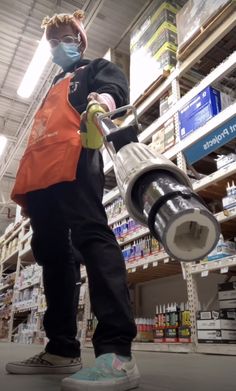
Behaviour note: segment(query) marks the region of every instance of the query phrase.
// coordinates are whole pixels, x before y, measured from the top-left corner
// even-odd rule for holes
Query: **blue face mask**
[[[78,44],[72,43],[67,44],[69,43],[60,42],[56,47],[51,49],[51,52],[53,57],[52,61],[56,64],[62,67],[63,70],[65,71],[78,61],[80,60],[81,56],[81,52],[79,51]]]

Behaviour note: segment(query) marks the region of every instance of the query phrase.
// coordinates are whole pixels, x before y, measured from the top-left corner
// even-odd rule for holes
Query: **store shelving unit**
[[[163,79],[152,92],[142,97],[142,101],[137,106],[138,117],[144,116],[159,100],[168,90],[172,91],[175,104],[163,115],[147,126],[139,136],[139,141],[149,144],[153,135],[170,119],[174,117],[176,128],[176,144],[165,152],[163,156],[175,161],[180,168],[186,171],[186,162],[184,158],[183,151],[197,142],[200,138],[209,134],[229,120],[236,116],[236,102],[221,112],[200,129],[179,142],[178,111],[182,108],[194,97],[205,88],[210,85],[217,85],[231,72],[236,70],[236,51],[226,56],[223,62],[216,65],[212,71],[195,84],[193,83],[192,88],[181,98],[181,79],[189,77],[192,67],[201,59],[224,37],[231,31],[235,32],[236,20],[236,11],[233,11],[230,16],[207,37],[186,60],[177,64],[176,69]],[[227,258],[212,262],[196,264],[192,263],[184,264],[171,260],[165,252],[161,251],[138,260],[126,263],[129,284],[133,285],[142,282],[175,275],[183,273],[187,285],[188,299],[192,317],[192,343],[176,344],[134,343],[133,349],[150,351],[181,352],[192,352],[228,354],[236,355],[236,346],[223,344],[217,345],[198,344],[196,332],[196,311],[198,307],[198,293],[196,276],[201,275],[206,278],[212,272],[226,273],[236,266],[236,256]],[[34,261],[30,248],[30,239],[32,234],[29,230],[25,231],[25,227],[29,227],[29,220],[24,220],[21,224],[14,228],[11,234],[6,237],[1,248],[0,277],[8,270],[14,271],[18,278],[21,267]],[[202,196],[214,194],[216,190],[222,195],[225,188],[225,181],[234,178],[236,171],[236,162],[193,181],[193,189]],[[217,211],[216,216],[223,230],[232,231],[231,222],[235,227],[236,208],[225,211]],[[81,339],[85,344],[87,321],[90,311],[88,288],[85,295],[85,303],[83,325]],[[146,227],[140,231],[131,234],[119,242],[123,246],[150,233]],[[114,188],[104,196],[103,202],[105,206],[114,201],[119,195],[118,189]],[[20,238],[18,246],[11,253],[6,254],[4,248],[16,237]],[[109,224],[112,225],[128,217],[128,213],[125,209],[120,215],[109,218]],[[14,327],[15,312],[12,308],[8,338],[11,340]],[[112,170],[112,161],[105,165],[104,174],[110,174]],[[129,116],[123,121],[127,126],[133,119]],[[86,279],[86,273],[83,267],[82,272],[82,279]],[[0,292],[8,288],[0,286]],[[30,306],[25,312],[33,310]],[[90,346],[90,342],[85,345]]]
[[[138,115],[142,116],[151,108],[166,91],[171,90],[175,104],[162,116],[151,123],[139,136],[140,141],[148,144],[155,133],[171,118],[175,118],[177,143],[171,148],[163,153],[168,159],[175,160],[180,168],[186,171],[186,163],[184,158],[183,151],[197,142],[200,138],[212,133],[216,129],[234,117],[236,112],[236,103],[234,103],[209,121],[201,128],[183,140],[179,142],[178,126],[176,113],[180,110],[194,97],[209,85],[216,85],[229,74],[236,69],[236,51],[230,54],[180,99],[180,90],[181,80],[198,61],[228,33],[235,30],[236,22],[236,12],[234,11],[231,16],[214,31],[184,62],[178,63],[176,69],[148,96],[142,102],[137,108]],[[198,344],[196,332],[196,312],[199,305],[195,275],[199,274],[206,277],[211,271],[225,273],[235,266],[235,258],[232,257],[218,261],[195,265],[191,263],[182,265],[183,274],[186,280],[189,304],[192,316],[192,338],[193,344],[185,349],[199,352],[229,354],[236,354],[236,348],[232,345],[220,345]],[[148,281],[154,278],[164,277],[175,274],[167,268],[173,263],[165,254],[157,255],[158,264],[152,256],[148,262],[144,261],[127,265],[129,282],[134,283]],[[202,196],[212,194],[214,197],[216,190],[223,196],[227,180],[233,180],[236,172],[236,162],[215,171],[193,182],[193,189]],[[236,208],[225,211],[217,212],[216,217],[222,226],[222,230],[233,233],[232,226],[235,227]],[[163,344],[155,344],[135,343],[134,348],[149,350],[157,350],[174,351],[180,347],[174,344],[169,344],[168,348]],[[111,203],[120,195],[117,187],[104,197],[105,205]],[[112,171],[112,162],[105,166],[105,173]],[[111,223],[117,223],[117,218],[112,216]],[[128,216],[123,210],[121,220]],[[125,121],[126,126],[132,120],[128,117]],[[179,264],[179,270],[175,268],[175,272],[181,273],[181,268]],[[161,274],[157,273],[158,268]]]
[[[236,355],[236,345],[226,344],[216,344],[198,343],[197,339],[196,330],[196,311],[199,300],[198,297],[198,291],[196,277],[198,275],[200,275],[206,279],[211,272],[218,272],[222,274],[227,274],[230,269],[236,268],[236,256],[232,256],[224,258],[218,260],[209,262],[205,264],[204,263],[196,264],[191,263],[186,266],[186,277],[188,288],[188,293],[192,303],[195,308],[195,312],[191,314],[194,318],[192,330],[193,339],[195,347],[195,351],[201,353],[229,355]]]

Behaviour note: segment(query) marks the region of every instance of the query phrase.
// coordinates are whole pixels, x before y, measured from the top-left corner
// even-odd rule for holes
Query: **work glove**
[[[88,102],[95,101],[107,112],[113,109],[111,108],[109,108],[108,105],[107,101],[104,97],[103,95],[109,95],[107,94],[100,94],[95,92],[91,92],[88,96],[87,98]]]

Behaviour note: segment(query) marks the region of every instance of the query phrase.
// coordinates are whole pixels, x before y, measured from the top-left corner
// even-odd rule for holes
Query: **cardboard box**
[[[164,149],[165,151],[169,148],[175,144],[175,127],[174,120],[175,119],[171,118],[164,124]]]
[[[197,333],[198,338],[198,342],[203,343],[221,343],[222,341],[222,334],[221,330],[198,330]]]
[[[164,329],[162,328],[163,329],[159,328],[155,328],[157,329],[154,332],[154,342],[157,343],[161,343],[165,342],[165,340]]]
[[[157,79],[163,75],[163,69],[171,69],[176,63],[176,31],[173,31],[175,27],[175,16],[177,12],[177,8],[172,5],[174,2],[170,0],[163,2],[159,0],[151,3],[150,5],[138,21],[131,32],[130,49],[130,99],[131,103],[135,102]]]
[[[223,209],[231,209],[235,207],[236,205],[236,194],[232,195],[230,195],[225,197],[222,199],[222,203]]]
[[[136,50],[145,45],[150,46],[153,41],[161,34],[160,28],[164,23],[168,23],[175,27],[175,32],[177,32],[176,25],[176,14],[178,10],[175,6],[171,5],[172,1],[164,1],[159,0],[152,3],[138,21],[135,26],[131,33],[131,38],[130,42],[131,46],[131,52]]]
[[[236,299],[233,299],[229,300],[220,300],[219,303],[219,308],[222,309],[235,309],[236,307]]]
[[[191,341],[191,328],[186,326],[182,326],[178,328],[178,342],[181,343],[190,343]]]
[[[206,88],[189,102],[179,113],[180,131],[180,139],[184,138],[205,124],[209,120],[216,115],[221,111],[221,107],[220,92],[210,86]]]
[[[197,319],[200,320],[212,320],[219,319],[220,317],[220,311],[216,311],[212,310],[214,311],[198,311],[197,314]]]
[[[225,309],[221,309],[220,312],[220,318],[223,319],[229,319],[236,320],[236,309],[228,309],[230,310]]]
[[[197,332],[198,338],[198,342],[203,343],[236,343],[236,330],[198,330]]]
[[[229,291],[222,291],[218,292],[218,299],[221,300],[227,300],[236,299],[236,290],[233,290]]]
[[[236,154],[232,153],[229,154],[224,156],[219,157],[216,161],[217,169],[220,169],[227,166],[232,163],[236,161]],[[222,97],[222,92],[221,95]]]
[[[218,284],[218,289],[219,293],[221,291],[227,291],[236,290],[236,281],[232,281],[230,282],[222,283]]]
[[[174,343],[178,342],[178,328],[173,328],[169,327],[164,329],[165,341],[167,343]]]
[[[223,343],[236,343],[236,330],[221,330],[222,340]]]
[[[160,112],[160,116],[161,116],[167,112],[173,105],[173,94],[171,93],[166,93],[160,100],[160,106],[159,108]]]
[[[175,49],[177,49],[177,31],[176,26],[170,23],[166,22],[164,22],[155,33],[150,40],[146,43],[146,48],[149,48],[150,51],[153,56],[162,48],[164,44],[168,43],[170,45],[174,45]]]
[[[197,320],[197,329],[200,330],[215,330],[219,329],[226,330],[236,330],[236,320],[222,319],[218,319],[214,320]]]
[[[208,254],[207,259],[208,257],[208,261],[210,261],[218,259],[225,257],[234,255],[236,253],[235,246],[235,242],[225,241],[224,242],[218,243],[216,247],[214,248],[212,252]]]
[[[152,143],[150,145],[151,149],[155,152],[159,153],[163,153],[165,149],[165,143],[164,145],[165,137],[164,128],[161,128],[156,134],[152,136]]]

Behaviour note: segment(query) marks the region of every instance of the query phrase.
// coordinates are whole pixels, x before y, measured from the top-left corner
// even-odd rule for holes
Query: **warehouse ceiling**
[[[0,0],[0,135],[5,135],[8,141],[4,152],[0,159],[0,236],[8,224],[14,222],[15,206],[10,200],[10,195],[19,162],[25,147],[28,134],[34,114],[58,69],[49,61],[32,96],[26,100],[17,95],[17,90],[36,49],[38,43],[42,36],[42,31],[40,27],[42,19],[47,15],[51,16],[55,13],[71,13],[80,8],[86,11],[85,25],[89,41],[86,57],[92,59],[99,57],[103,57],[109,48],[115,48],[122,52],[129,53],[129,42],[130,30],[139,16],[151,1],[139,0],[17,0]]]

